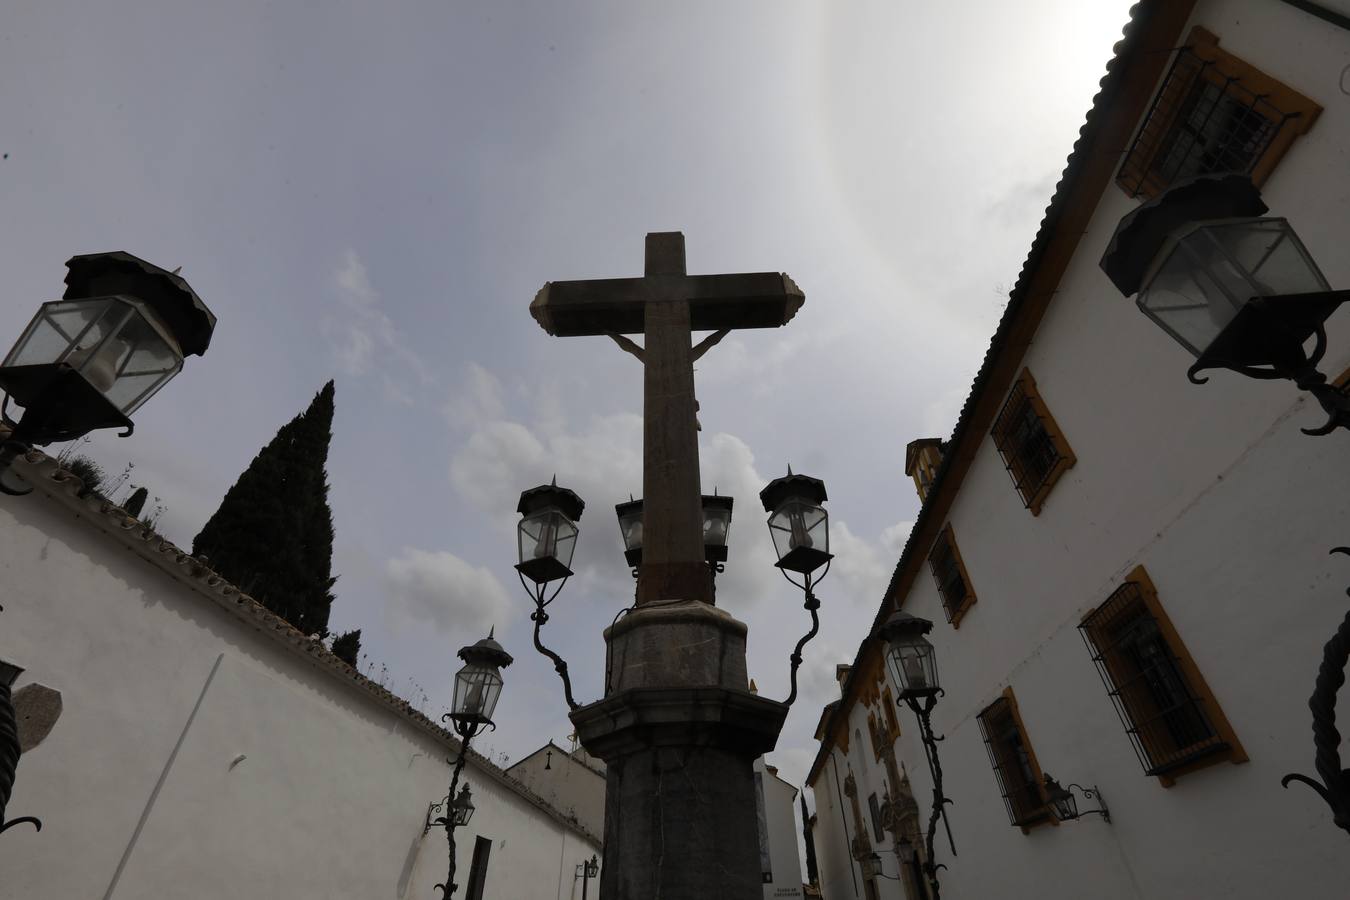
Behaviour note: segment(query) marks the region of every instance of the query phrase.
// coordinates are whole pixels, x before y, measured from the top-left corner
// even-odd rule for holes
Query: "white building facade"
[[[199,898],[435,898],[448,870],[445,830],[426,827],[429,804],[446,797],[457,740],[402,700],[365,678],[186,556],[100,500],[77,498],[78,480],[64,480],[50,459],[26,469],[34,494],[0,499],[0,555],[4,612],[0,614],[0,659],[26,669],[15,685],[22,729],[31,745],[21,757],[8,817],[39,816],[43,829],[11,828],[0,840],[0,898],[7,900]],[[472,751],[461,779],[471,785],[476,813],[456,834],[458,898],[581,898],[577,866],[602,851],[599,837]]]
[[[1350,561],[1327,550],[1350,543],[1350,432],[1310,438],[1298,430],[1323,424],[1323,412],[1288,381],[1259,381],[1220,369],[1201,387],[1185,380],[1192,358],[1121,295],[1098,267],[1119,219],[1167,182],[1166,158],[1199,147],[1184,167],[1247,169],[1274,215],[1288,218],[1334,288],[1350,288],[1350,96],[1350,30],[1289,4],[1251,0],[1140,3],[1117,51],[950,442],[924,441],[911,468],[925,501],[887,593],[818,730],[821,748],[809,778],[816,806],[814,839],[825,900],[929,897],[920,868],[934,785],[914,713],[900,705],[875,629],[897,609],[930,619],[944,693],[931,714],[948,813],[932,837],[942,897],[1179,899],[1292,897],[1338,900],[1350,893],[1350,839],[1313,791],[1280,783],[1289,772],[1314,773],[1308,701],[1325,643],[1345,613]],[[1098,790],[1110,811],[1060,823],[1049,808],[1044,775]],[[1017,409],[1030,409],[1046,463],[1031,483],[1008,422]],[[1343,381],[1350,365],[1350,312],[1330,318],[1324,372]],[[903,836],[921,848],[917,863],[896,850]],[[1099,805],[1078,793],[1080,811]]]

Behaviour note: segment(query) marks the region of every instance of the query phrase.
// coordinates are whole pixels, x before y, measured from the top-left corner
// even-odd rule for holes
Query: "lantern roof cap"
[[[643,498],[633,499],[630,494],[630,500],[619,503],[615,507],[616,515],[621,517],[636,511],[641,512],[644,507],[644,502]]]
[[[495,627],[490,630],[489,636],[459,650],[457,655],[467,663],[481,663],[500,668],[508,667],[513,661],[513,657],[494,639]]]
[[[804,497],[818,504],[823,503],[828,499],[823,481],[810,476],[794,474],[789,466],[787,475],[773,480],[760,492],[759,496],[766,512],[771,513],[785,501],[794,497]]]
[[[934,624],[929,620],[914,616],[906,612],[896,611],[878,628],[878,636],[889,642],[897,638],[928,634],[931,630]]]
[[[129,295],[143,301],[163,320],[185,354],[203,355],[209,344],[217,319],[184,278],[174,272],[167,271],[125,251],[113,251],[72,256],[67,262],[66,290],[62,299],[72,300],[119,294]]]
[[[717,494],[716,491],[711,495],[701,495],[702,506],[706,509],[709,508],[731,510],[733,507],[734,498]]]
[[[1100,267],[1126,297],[1137,293],[1151,264],[1171,233],[1189,223],[1207,220],[1263,216],[1269,209],[1249,176],[1233,173],[1200,175],[1177,183],[1166,191],[1141,205],[1121,219],[1100,262]]]
[[[522,492],[517,509],[519,514],[524,515],[552,507],[558,508],[572,521],[580,520],[586,504],[573,490],[557,486],[555,476],[550,485],[541,485]]]

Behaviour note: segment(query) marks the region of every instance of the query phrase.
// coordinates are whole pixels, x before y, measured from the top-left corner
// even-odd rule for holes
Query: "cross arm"
[[[532,316],[550,335],[565,336],[643,333],[645,303],[685,299],[690,303],[691,327],[696,331],[775,327],[788,323],[805,300],[802,292],[788,276],[780,273],[746,273],[742,274],[684,276],[656,279],[636,278],[549,282],[539,291],[530,306]]]

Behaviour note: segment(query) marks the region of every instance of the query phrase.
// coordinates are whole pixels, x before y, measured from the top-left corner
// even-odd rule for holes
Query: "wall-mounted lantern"
[[[1327,350],[1324,322],[1350,295],[1350,291],[1333,291],[1288,220],[1263,215],[1269,210],[1247,175],[1202,175],[1180,183],[1121,218],[1100,265],[1124,296],[1136,295],[1140,310],[1196,358],[1187,375],[1196,384],[1205,382],[1196,373],[1209,368],[1226,368],[1257,379],[1289,379],[1319,400],[1329,417],[1327,424],[1304,432],[1323,436],[1338,427],[1350,428],[1350,395],[1332,386],[1316,368]],[[1304,349],[1308,340],[1316,340],[1311,354]]]
[[[1091,788],[1086,788],[1072,782],[1067,789],[1063,787],[1048,773],[1044,773],[1044,786],[1051,810],[1059,821],[1069,821],[1079,819],[1082,815],[1099,814],[1107,823],[1111,822],[1109,812],[1099,789],[1095,785]],[[1099,807],[1080,811],[1073,793],[1074,788],[1082,793],[1085,800],[1095,800]]]

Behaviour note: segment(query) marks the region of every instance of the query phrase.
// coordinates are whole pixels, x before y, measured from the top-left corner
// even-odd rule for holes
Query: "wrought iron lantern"
[[[615,509],[624,546],[625,558],[635,578],[642,559],[643,537],[643,499],[633,500],[630,494],[630,501],[616,505]]]
[[[828,499],[823,481],[809,476],[794,474],[789,466],[787,475],[773,480],[759,494],[765,512],[770,513],[767,523],[779,561],[775,564],[789,582],[803,591],[805,608],[811,615],[811,628],[797,643],[790,657],[790,694],[785,702],[790,707],[797,697],[797,673],[801,663],[803,647],[819,632],[818,610],[821,605],[812,590],[828,573],[832,556],[829,552],[828,514],[821,505]],[[790,572],[797,574],[802,580],[795,580]],[[816,575],[823,565],[825,570]]]
[[[182,369],[184,356],[206,352],[216,319],[182,278],[123,251],[76,256],[67,262],[66,290],[62,300],[44,303],[0,365],[0,388],[7,394],[0,415],[13,432],[0,449],[0,470],[7,470],[14,458],[31,446],[76,439],[95,429],[119,427],[129,436],[134,426],[129,416]],[[26,494],[30,489],[12,472],[0,476],[0,491]],[[24,409],[19,421],[11,419],[8,408],[11,401]]]
[[[466,664],[456,673],[451,713],[447,714],[462,736],[472,736],[486,726],[492,726],[492,716],[503,686],[500,669],[511,664],[514,660],[495,639],[491,630],[489,636],[461,649],[457,654]]]
[[[576,522],[582,515],[585,504],[573,491],[558,487],[555,478],[550,485],[544,485],[522,492],[517,509],[522,518],[518,526],[518,548],[519,562],[516,567],[521,576],[540,586],[573,575],[570,565],[578,534]]]
[[[715,491],[714,495],[701,495],[705,557],[715,572],[723,571],[728,552],[727,545],[732,516],[733,498],[720,496]]]
[[[903,612],[893,614],[881,628],[878,633],[887,643],[887,658],[893,678],[900,690],[900,699],[931,697],[942,693],[937,671],[935,651],[931,643],[924,637],[933,627],[932,622]]]
[[[727,542],[732,516],[733,498],[715,495],[701,495],[705,559],[716,574],[724,571],[724,564],[727,559]],[[644,500],[632,499],[630,494],[630,500],[616,505],[615,509],[624,546],[625,558],[635,577],[642,562]]]
[[[832,559],[829,549],[828,515],[821,505],[827,498],[823,482],[816,478],[793,474],[790,467],[787,476],[775,479],[761,491],[760,498],[766,511],[770,513],[768,524],[781,569],[809,576]]]
[[[1187,374],[1194,383],[1205,382],[1196,373],[1209,368],[1226,368],[1258,379],[1290,379],[1317,398],[1330,417],[1326,425],[1306,433],[1326,434],[1338,427],[1350,427],[1350,396],[1330,385],[1316,367],[1326,352],[1325,320],[1350,296],[1350,291],[1333,291],[1293,228],[1286,219],[1264,216],[1268,208],[1247,176],[1229,174],[1199,176],[1177,185],[1123,217],[1100,264],[1125,297],[1136,293],[1139,309],[1197,359]],[[1309,339],[1316,339],[1311,355],[1304,348]]]
[[[1110,822],[1109,812],[1099,790],[1095,785],[1091,788],[1085,788],[1080,785],[1071,783],[1066,790],[1048,773],[1044,773],[1044,781],[1045,791],[1051,810],[1059,821],[1069,821],[1078,819],[1083,815],[1100,814],[1106,822]],[[1098,808],[1079,811],[1076,798],[1072,792],[1076,787],[1087,800],[1096,800]]]
[[[473,803],[469,785],[465,784],[461,789],[453,804],[453,813],[456,826],[458,827],[467,825],[476,809]]]

